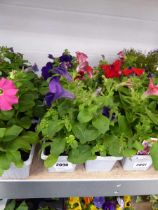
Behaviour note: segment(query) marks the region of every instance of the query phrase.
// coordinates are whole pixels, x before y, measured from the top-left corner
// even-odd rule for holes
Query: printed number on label
[[[56,163],[56,167],[66,167],[70,165],[67,163]]]
[[[72,164],[67,162],[57,162],[54,167],[56,171],[62,171],[71,170],[72,168]]]
[[[136,168],[146,168],[151,164],[148,162],[143,162],[141,163],[135,163],[133,167]]]

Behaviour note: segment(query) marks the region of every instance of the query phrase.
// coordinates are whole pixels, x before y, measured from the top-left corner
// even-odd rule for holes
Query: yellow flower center
[[[4,94],[3,93],[3,90],[1,88],[0,90],[0,95]]]

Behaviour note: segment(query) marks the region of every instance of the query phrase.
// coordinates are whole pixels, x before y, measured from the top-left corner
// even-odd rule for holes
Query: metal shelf
[[[27,180],[0,180],[0,198],[39,198],[57,197],[80,196],[115,196],[128,194],[129,195],[137,195],[154,194],[158,194],[158,172],[152,168],[145,172],[130,172],[124,171],[120,165],[116,165],[111,172],[97,173],[89,173],[85,171],[83,166],[78,166],[76,171],[72,173],[48,173],[44,167],[42,161],[35,159],[32,164],[30,176]]]

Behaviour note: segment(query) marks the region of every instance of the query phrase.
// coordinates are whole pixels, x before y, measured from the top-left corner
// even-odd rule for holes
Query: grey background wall
[[[53,54],[58,55],[66,48],[67,48],[73,53],[78,50],[86,52],[89,56],[92,64],[96,63],[100,58],[101,53],[112,59],[114,54],[124,48],[128,48],[132,47],[146,51],[157,48],[158,46],[158,0],[75,0],[0,0],[0,45],[14,46],[15,50],[23,52],[29,60],[34,61],[41,65],[45,63],[47,59],[47,54],[53,52]]]

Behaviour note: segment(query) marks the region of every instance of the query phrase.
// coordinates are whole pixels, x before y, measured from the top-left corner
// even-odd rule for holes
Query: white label
[[[145,168],[144,169],[149,167],[151,163],[149,161],[147,162],[142,162],[144,161],[140,162],[134,163],[133,168],[137,169],[141,168],[141,169]]]
[[[66,162],[57,162],[54,167],[56,171],[65,171],[69,170],[73,168],[72,165],[72,163]]]

